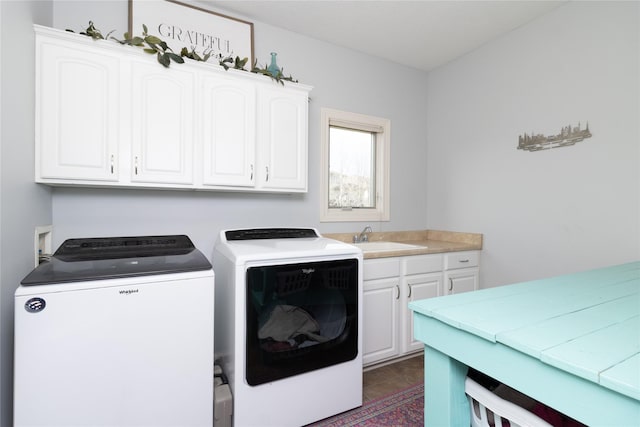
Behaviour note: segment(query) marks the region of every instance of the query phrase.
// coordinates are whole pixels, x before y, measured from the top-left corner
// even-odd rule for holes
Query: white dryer
[[[214,303],[214,275],[210,263],[186,236],[150,236],[142,237],[76,239],[66,240],[49,261],[40,265],[23,280],[15,295],[14,426],[213,426],[214,358],[213,333]]]
[[[313,228],[256,228],[221,231],[214,249],[213,261],[216,274],[216,354],[229,381],[233,397],[233,417],[235,427],[295,427],[305,425],[362,405],[362,252],[354,246],[323,237]]]

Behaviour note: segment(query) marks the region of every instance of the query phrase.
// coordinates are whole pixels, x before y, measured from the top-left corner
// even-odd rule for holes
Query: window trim
[[[321,205],[320,222],[377,221],[390,221],[390,141],[391,125],[389,119],[348,112],[327,108],[321,108]],[[329,129],[330,125],[376,133],[376,209],[365,208],[348,210],[337,208],[329,208],[328,204],[329,192]]]

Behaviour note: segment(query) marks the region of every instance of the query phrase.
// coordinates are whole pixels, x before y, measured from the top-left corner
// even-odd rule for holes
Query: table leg
[[[424,359],[425,389],[424,397],[425,401],[425,412],[424,423],[425,427],[457,427],[470,425],[470,411],[464,388],[468,367],[433,348],[425,345]]]

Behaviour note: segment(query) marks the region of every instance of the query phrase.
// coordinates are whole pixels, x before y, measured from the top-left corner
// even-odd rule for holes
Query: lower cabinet
[[[455,294],[471,291],[479,289],[479,256],[478,251],[467,251],[463,252],[450,253],[445,256],[444,287],[444,295]]]
[[[442,273],[435,273],[409,276],[404,279],[406,285],[407,293],[406,297],[403,301],[403,306],[406,312],[403,316],[403,327],[402,342],[403,353],[418,351],[423,349],[424,343],[414,338],[413,329],[413,312],[407,308],[409,302],[424,299],[431,298],[439,296],[442,288]]]
[[[421,351],[424,343],[414,339],[413,328],[413,313],[408,307],[409,302],[433,297],[479,289],[478,250],[443,254],[415,255],[411,256],[368,259],[364,261],[363,334],[363,365],[367,366]]]
[[[379,259],[365,260],[364,265],[363,319],[363,365],[368,365],[399,356],[400,352],[399,338],[400,286],[400,258],[394,257]]]
[[[443,258],[441,254],[395,257],[365,260],[364,265],[364,304],[363,309],[364,329],[363,345],[364,349],[363,362],[365,366],[402,356],[422,349],[422,343],[413,339],[413,316],[408,307],[410,301],[438,296],[442,291],[442,276]]]
[[[477,287],[479,271],[477,268],[471,268],[467,269],[463,269],[445,272],[445,276],[444,280],[445,284],[445,295],[456,294],[475,290]]]

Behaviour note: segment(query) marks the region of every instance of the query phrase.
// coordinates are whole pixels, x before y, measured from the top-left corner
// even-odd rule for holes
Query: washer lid
[[[154,236],[72,239],[66,240],[53,255],[50,261],[41,264],[22,280],[21,285],[34,285],[109,279],[117,278],[207,270],[212,268],[210,263],[186,235],[172,235],[168,236]]]

